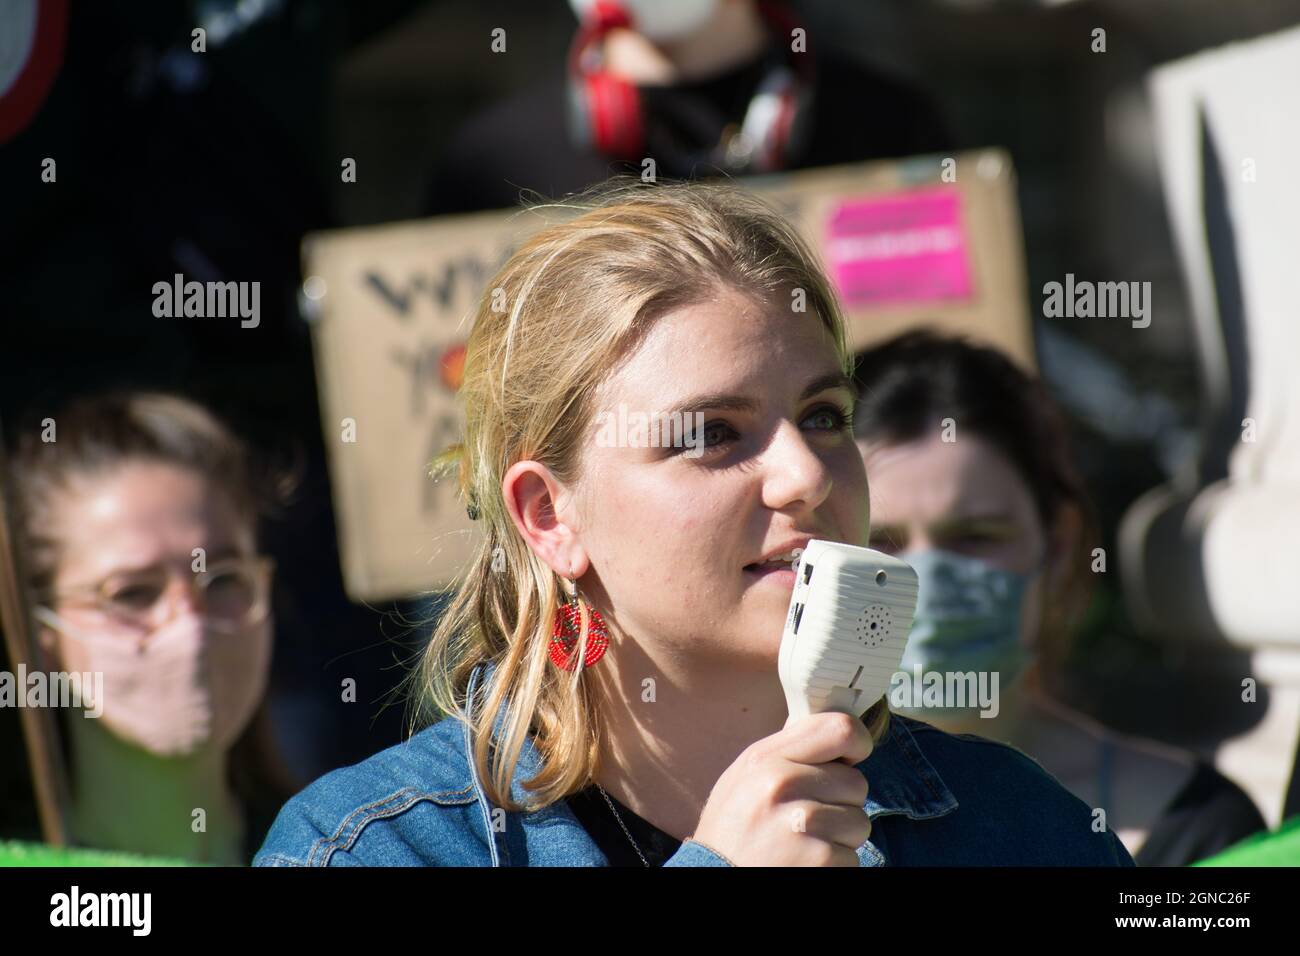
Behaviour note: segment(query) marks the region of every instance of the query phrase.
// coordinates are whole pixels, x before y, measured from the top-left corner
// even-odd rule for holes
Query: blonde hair
[[[464,421],[463,440],[436,457],[431,474],[457,473],[460,495],[486,531],[413,674],[414,727],[439,713],[456,714],[470,724],[474,767],[491,801],[509,810],[538,809],[587,786],[596,773],[601,721],[581,668],[565,673],[550,662],[548,647],[560,592],[559,577],[529,548],[509,517],[502,495],[503,474],[517,461],[534,460],[546,466],[560,483],[572,483],[594,416],[594,396],[602,381],[660,316],[703,300],[723,285],[764,303],[791,302],[801,289],[807,309],[823,322],[846,374],[853,372],[842,316],[814,255],[791,226],[755,196],[726,185],[683,183],[650,185],[615,180],[557,207],[579,215],[532,234],[489,282],[476,310],[458,395]],[[542,770],[523,786],[538,799],[525,809],[511,800],[510,783],[528,733],[542,757]],[[465,700],[469,676],[484,661],[495,665],[478,701]],[[884,697],[867,714],[874,738],[884,736],[890,715]],[[590,609],[582,601],[577,660],[585,654]]]

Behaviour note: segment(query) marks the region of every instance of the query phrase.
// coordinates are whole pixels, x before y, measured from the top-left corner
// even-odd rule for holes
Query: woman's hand
[[[724,856],[737,865],[772,866],[859,866],[856,848],[867,840],[872,826],[863,808],[868,792],[867,780],[855,766],[871,753],[873,745],[868,727],[858,719],[844,713],[826,712],[790,720],[782,730],[748,746],[718,780],[707,801],[692,838]]]

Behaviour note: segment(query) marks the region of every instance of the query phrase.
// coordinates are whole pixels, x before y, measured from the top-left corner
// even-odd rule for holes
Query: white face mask
[[[717,6],[717,0],[620,0],[616,5],[628,13],[635,31],[653,42],[661,43],[680,39],[702,28],[713,16]],[[580,22],[585,22],[594,15],[594,9],[601,0],[570,0],[570,5]]]
[[[266,689],[271,653],[270,621],[265,620],[233,633],[214,629],[204,618],[190,614],[180,615],[150,634],[143,642],[131,637],[92,635],[76,628],[47,608],[37,608],[35,614],[44,624],[83,644],[86,670],[102,674],[102,699],[86,704],[93,709],[102,708],[103,723],[118,737],[159,757],[185,757],[207,748],[223,751],[230,747],[247,726]]]

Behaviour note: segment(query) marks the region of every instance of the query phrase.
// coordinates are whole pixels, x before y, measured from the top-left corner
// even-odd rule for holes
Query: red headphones
[[[739,132],[698,158],[734,172],[765,172],[784,168],[805,133],[799,120],[807,114],[812,91],[810,54],[790,51],[790,38],[796,23],[780,5],[761,1],[757,5],[771,32],[775,48],[787,54],[775,56],[749,104]],[[599,43],[611,30],[635,27],[630,14],[615,0],[597,0],[590,15],[581,25],[569,52],[570,126],[576,142],[616,158],[640,159],[645,148],[645,120],[640,93],[635,85],[605,69],[598,55]]]

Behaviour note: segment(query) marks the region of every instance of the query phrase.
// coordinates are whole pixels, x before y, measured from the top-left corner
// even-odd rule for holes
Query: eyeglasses
[[[114,574],[91,587],[54,593],[61,603],[79,603],[94,608],[121,626],[140,631],[151,630],[171,620],[176,614],[176,589],[171,586],[176,579],[189,587],[192,603],[218,629],[234,630],[263,619],[269,611],[269,594],[274,562],[269,556],[255,555],[216,560],[203,570],[184,575],[161,566]]]

